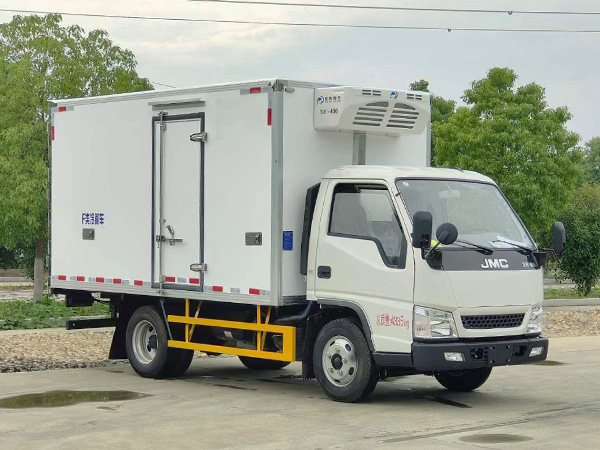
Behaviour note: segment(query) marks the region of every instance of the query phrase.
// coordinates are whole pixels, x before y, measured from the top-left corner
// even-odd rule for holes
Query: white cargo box
[[[305,278],[300,272],[300,251],[306,190],[313,185],[331,168],[352,163],[354,132],[367,133],[367,164],[426,166],[429,162],[430,95],[386,90],[346,88],[277,79],[264,81],[55,101],[52,124],[51,233],[51,284],[53,288],[275,305],[304,300],[306,292]]]

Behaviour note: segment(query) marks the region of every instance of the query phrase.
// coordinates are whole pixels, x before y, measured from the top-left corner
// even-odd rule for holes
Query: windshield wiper
[[[504,240],[498,239],[496,240],[491,241],[491,243],[501,242],[502,243],[508,244],[525,251],[529,254],[533,254],[534,250],[528,247],[512,242]]]
[[[468,241],[462,240],[456,240],[455,243],[464,244],[472,246],[480,250],[485,254],[488,255],[492,254],[494,250],[490,248]]]

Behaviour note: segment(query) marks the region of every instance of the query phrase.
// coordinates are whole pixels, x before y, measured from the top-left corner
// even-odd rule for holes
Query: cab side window
[[[333,236],[371,240],[375,242],[386,265],[395,268],[405,268],[407,244],[389,192],[385,186],[377,185],[342,184],[337,185],[334,191],[329,228],[329,234]]]

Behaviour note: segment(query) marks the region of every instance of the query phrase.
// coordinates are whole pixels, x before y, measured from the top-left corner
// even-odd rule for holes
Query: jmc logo
[[[509,268],[508,261],[505,259],[487,259],[487,257],[481,265],[481,268],[486,269],[507,269]]]

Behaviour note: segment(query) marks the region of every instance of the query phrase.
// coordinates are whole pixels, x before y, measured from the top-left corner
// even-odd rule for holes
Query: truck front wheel
[[[315,375],[319,383],[327,395],[333,400],[343,402],[356,402],[362,400],[372,393],[378,381],[378,368],[373,360],[365,337],[362,331],[355,321],[345,318],[332,320],[322,328],[315,342],[313,356],[313,363]]]
[[[483,385],[490,375],[493,368],[480,368],[478,369],[474,369],[458,371],[447,371],[439,372],[433,375],[441,385],[450,390],[464,392],[472,391]]]
[[[193,357],[193,351],[172,348],[168,348],[168,335],[165,322],[154,306],[143,306],[135,311],[128,322],[126,334],[126,349],[128,358],[133,368],[141,377],[158,378],[179,376],[188,369]]]

